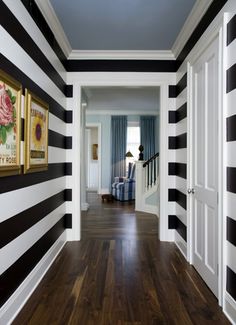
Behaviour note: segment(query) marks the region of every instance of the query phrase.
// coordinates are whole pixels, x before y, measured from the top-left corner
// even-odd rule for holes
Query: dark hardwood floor
[[[82,216],[82,241],[67,243],[40,284],[16,319],[13,324],[23,324],[44,325],[48,324],[111,325],[197,324],[229,324],[218,305],[215,297],[206,286],[194,268],[187,264],[184,258],[174,244],[160,242],[157,237],[158,228],[157,219],[154,215],[142,213],[135,213],[133,204],[116,202],[112,203],[101,203],[101,199],[95,193],[89,193],[90,210]]]

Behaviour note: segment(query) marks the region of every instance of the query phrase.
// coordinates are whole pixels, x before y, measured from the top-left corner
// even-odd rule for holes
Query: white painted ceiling
[[[50,0],[50,1],[71,45],[72,49],[77,50],[100,50],[104,51],[109,50],[123,50],[127,51],[134,50],[146,51],[155,50],[170,50],[192,8],[196,0]]]
[[[84,96],[82,101],[87,103],[86,109],[88,112],[92,111],[95,113],[99,111],[107,112],[105,111],[110,111],[114,113],[120,114],[120,111],[125,112],[133,113],[133,114],[137,113],[137,115],[148,113],[154,113],[158,114],[159,110],[160,91],[158,87],[85,87],[83,90]]]

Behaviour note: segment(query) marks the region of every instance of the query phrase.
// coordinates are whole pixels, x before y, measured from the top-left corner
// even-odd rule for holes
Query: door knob
[[[190,193],[194,194],[195,193],[195,189],[193,188],[189,188],[187,191],[188,194],[192,194]]]

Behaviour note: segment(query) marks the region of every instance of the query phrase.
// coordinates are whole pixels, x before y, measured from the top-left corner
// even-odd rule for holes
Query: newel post
[[[135,191],[135,210],[138,211],[142,211],[143,201],[144,187],[145,189],[144,178],[144,170],[143,165],[144,161],[140,161],[140,160],[135,162],[136,168],[136,172]]]

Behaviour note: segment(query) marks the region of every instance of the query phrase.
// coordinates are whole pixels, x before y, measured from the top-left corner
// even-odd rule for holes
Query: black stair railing
[[[148,189],[155,185],[156,185],[157,178],[158,174],[159,166],[159,153],[157,153],[143,163],[143,168],[146,168],[146,174],[145,172],[146,178],[145,182],[146,184],[146,188]]]

